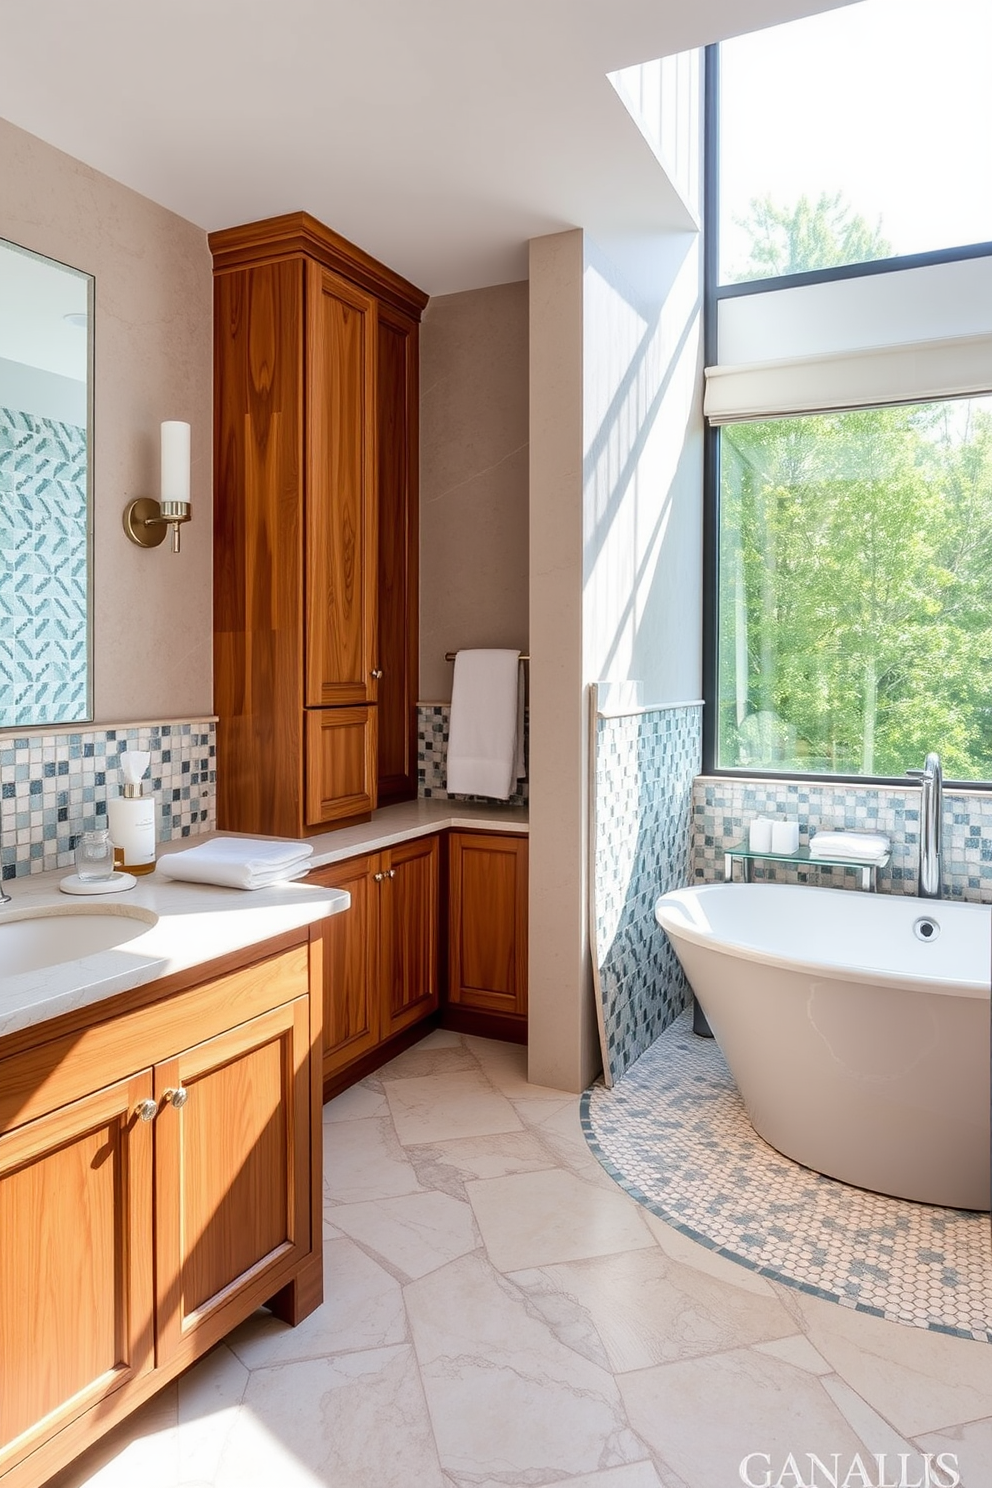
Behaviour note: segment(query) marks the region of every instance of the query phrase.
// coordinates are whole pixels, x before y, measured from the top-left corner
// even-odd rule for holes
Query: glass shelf
[[[868,862],[850,857],[811,855],[808,846],[801,846],[794,852],[782,854],[771,851],[753,851],[745,841],[724,851],[724,878],[727,883],[733,882],[733,866],[735,861],[741,863],[742,882],[751,882],[751,863],[756,860],[775,862],[808,868],[829,867],[850,868],[861,871],[861,889],[874,892],[877,887],[877,871],[888,864],[891,854],[887,852],[881,858]]]

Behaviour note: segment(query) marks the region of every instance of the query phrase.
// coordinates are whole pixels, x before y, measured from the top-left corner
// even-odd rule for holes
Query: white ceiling
[[[413,0],[3,0],[1,109],[4,117],[209,230],[304,208],[435,295],[525,277],[527,239],[579,225],[604,242],[692,226],[654,155],[607,80],[608,72],[850,0]]]

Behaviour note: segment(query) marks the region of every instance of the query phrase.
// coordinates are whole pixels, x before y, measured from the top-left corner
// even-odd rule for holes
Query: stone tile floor
[[[643,1209],[612,1181],[590,1152],[580,1129],[579,1098],[527,1084],[522,1049],[438,1031],[325,1108],[325,1305],[293,1331],[260,1311],[217,1349],[56,1480],[57,1488],[315,1488],[733,1488],[748,1453],[753,1482],[809,1483],[811,1452],[855,1487],[924,1483],[923,1454],[941,1454],[966,1488],[987,1488],[992,1460],[992,1347],[867,1316],[780,1285],[708,1251]],[[930,1488],[952,1482],[934,1460]]]

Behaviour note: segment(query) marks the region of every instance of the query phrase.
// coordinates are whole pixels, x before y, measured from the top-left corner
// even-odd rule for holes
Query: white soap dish
[[[85,880],[80,878],[78,874],[73,874],[60,881],[59,888],[63,893],[82,896],[110,894],[128,890],[135,886],[137,880],[131,873],[116,871],[105,879]]]

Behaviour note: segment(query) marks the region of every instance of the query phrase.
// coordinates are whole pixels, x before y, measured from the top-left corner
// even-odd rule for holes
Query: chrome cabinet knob
[[[387,870],[386,876],[390,879],[394,879],[396,875],[396,870],[392,869]]]
[[[139,1102],[135,1108],[134,1114],[137,1119],[143,1122],[149,1122],[155,1119],[158,1111],[158,1102],[152,1098],[148,1098]]]
[[[381,668],[371,669],[370,676],[375,680],[380,680],[383,675],[383,671]]]
[[[188,1099],[188,1090],[181,1086],[180,1087],[167,1089],[164,1093],[164,1101],[175,1109],[181,1109],[186,1103]]]
[[[373,880],[376,882],[381,882],[386,876],[386,874],[380,871],[373,874]]]

